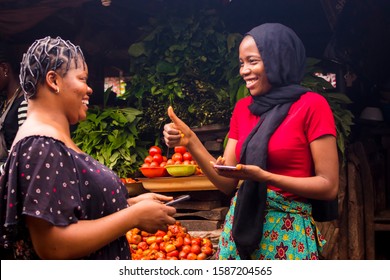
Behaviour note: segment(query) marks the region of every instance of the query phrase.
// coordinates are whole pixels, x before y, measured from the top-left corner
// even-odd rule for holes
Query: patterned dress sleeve
[[[15,224],[22,219],[22,214],[32,216],[43,219],[54,225],[63,226],[77,222],[80,216],[81,208],[81,202],[78,184],[78,178],[73,160],[69,152],[62,143],[51,138],[31,137],[25,141],[21,141],[11,155],[9,162],[8,183],[6,187],[8,195],[7,196],[8,214],[5,223],[6,225]]]

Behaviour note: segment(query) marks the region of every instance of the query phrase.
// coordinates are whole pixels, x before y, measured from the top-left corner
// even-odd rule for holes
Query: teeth
[[[247,80],[246,83],[247,87],[249,87],[254,83],[255,83],[256,80]]]
[[[89,105],[89,101],[87,100],[82,100],[82,103],[85,105]]]

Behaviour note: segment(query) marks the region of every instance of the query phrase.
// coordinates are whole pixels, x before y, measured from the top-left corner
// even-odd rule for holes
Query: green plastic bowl
[[[194,174],[196,170],[196,165],[188,165],[179,164],[175,165],[166,165],[165,167],[167,171],[171,176],[180,177],[185,176],[189,176]]]

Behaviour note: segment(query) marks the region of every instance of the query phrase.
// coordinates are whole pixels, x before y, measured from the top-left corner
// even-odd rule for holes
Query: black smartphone
[[[232,166],[220,165],[214,165],[214,169],[215,168],[222,171],[237,170],[238,170],[236,166]]]
[[[166,205],[172,206],[173,205],[180,202],[185,201],[190,199],[190,195],[182,195],[178,197],[177,197],[173,200],[166,203]]]

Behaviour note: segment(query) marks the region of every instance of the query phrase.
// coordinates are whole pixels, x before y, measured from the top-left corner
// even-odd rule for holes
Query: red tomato
[[[168,159],[167,161],[167,165],[173,165],[174,163],[173,159]]]
[[[160,163],[160,167],[165,167],[167,164],[168,163],[164,161]]]
[[[174,148],[174,152],[177,153],[183,154],[187,151],[185,146],[177,146],[175,147]]]
[[[150,155],[149,155],[145,157],[144,162],[145,163],[149,163],[149,165],[152,161],[153,163],[153,157]]]
[[[176,247],[180,247],[182,246],[184,241],[183,238],[184,237],[179,237],[181,236],[177,237],[175,241],[173,243]]]
[[[149,155],[154,156],[156,154],[161,154],[162,152],[161,148],[157,146],[151,146],[149,149]]]
[[[148,246],[146,242],[143,241],[138,244],[138,248],[144,251],[147,250]]]
[[[185,165],[190,165],[190,161],[188,160],[184,160],[182,164]]]
[[[162,230],[157,230],[155,234],[154,235],[162,237],[167,234],[166,233],[166,232]]]
[[[197,255],[197,260],[205,260],[207,257],[208,256],[204,253],[201,253]]]
[[[156,154],[151,157],[153,157],[153,161],[158,163],[159,165],[162,161],[163,163],[163,158],[161,154]]]
[[[180,233],[180,229],[178,225],[176,224],[172,224],[174,225],[169,225],[168,227],[168,231],[175,235],[179,233]]]
[[[182,251],[180,251],[179,254],[178,258],[183,260],[184,259],[185,260],[186,259],[188,254],[186,252]]]
[[[202,246],[201,248],[201,252],[209,256],[212,255],[213,251],[213,249],[211,247],[207,246]]]
[[[195,244],[194,243],[191,247],[191,252],[197,255],[200,253],[201,253],[201,247],[199,245]]]
[[[176,257],[176,259],[179,255],[179,251],[178,250],[174,250],[169,252],[165,255],[168,257]]]
[[[192,156],[189,152],[185,152],[183,155],[183,160],[186,160],[191,161],[192,160]]]
[[[191,246],[189,245],[185,245],[183,246],[181,251],[185,252],[187,254],[191,252]]]
[[[149,167],[159,167],[160,164],[154,161],[150,163]]]
[[[155,242],[151,244],[150,243],[149,247],[151,250],[158,251],[159,249],[159,245]]]
[[[150,167],[150,163],[143,163],[141,166],[142,168],[145,167]]]
[[[156,236],[156,243],[159,244],[163,242],[163,237],[161,236]]]
[[[197,259],[197,255],[191,252],[189,254],[188,252],[187,259],[188,260],[196,260]]]
[[[191,241],[191,245],[197,245],[201,246],[201,240],[202,242],[201,238],[197,237],[198,238],[193,238]]]
[[[172,156],[172,160],[175,162],[179,161],[182,162],[183,158],[182,154],[180,153],[175,152]]]
[[[164,252],[159,251],[157,252],[156,253],[156,258],[157,260],[161,260],[165,259],[166,256]]]
[[[187,245],[191,245],[191,238],[187,236],[185,237],[184,238],[184,244]]]
[[[140,235],[132,235],[130,239],[130,243],[135,244],[139,244],[141,242],[142,238]]]
[[[213,245],[210,239],[206,238],[203,238],[201,244],[203,245],[201,246],[206,246],[213,247]]]

